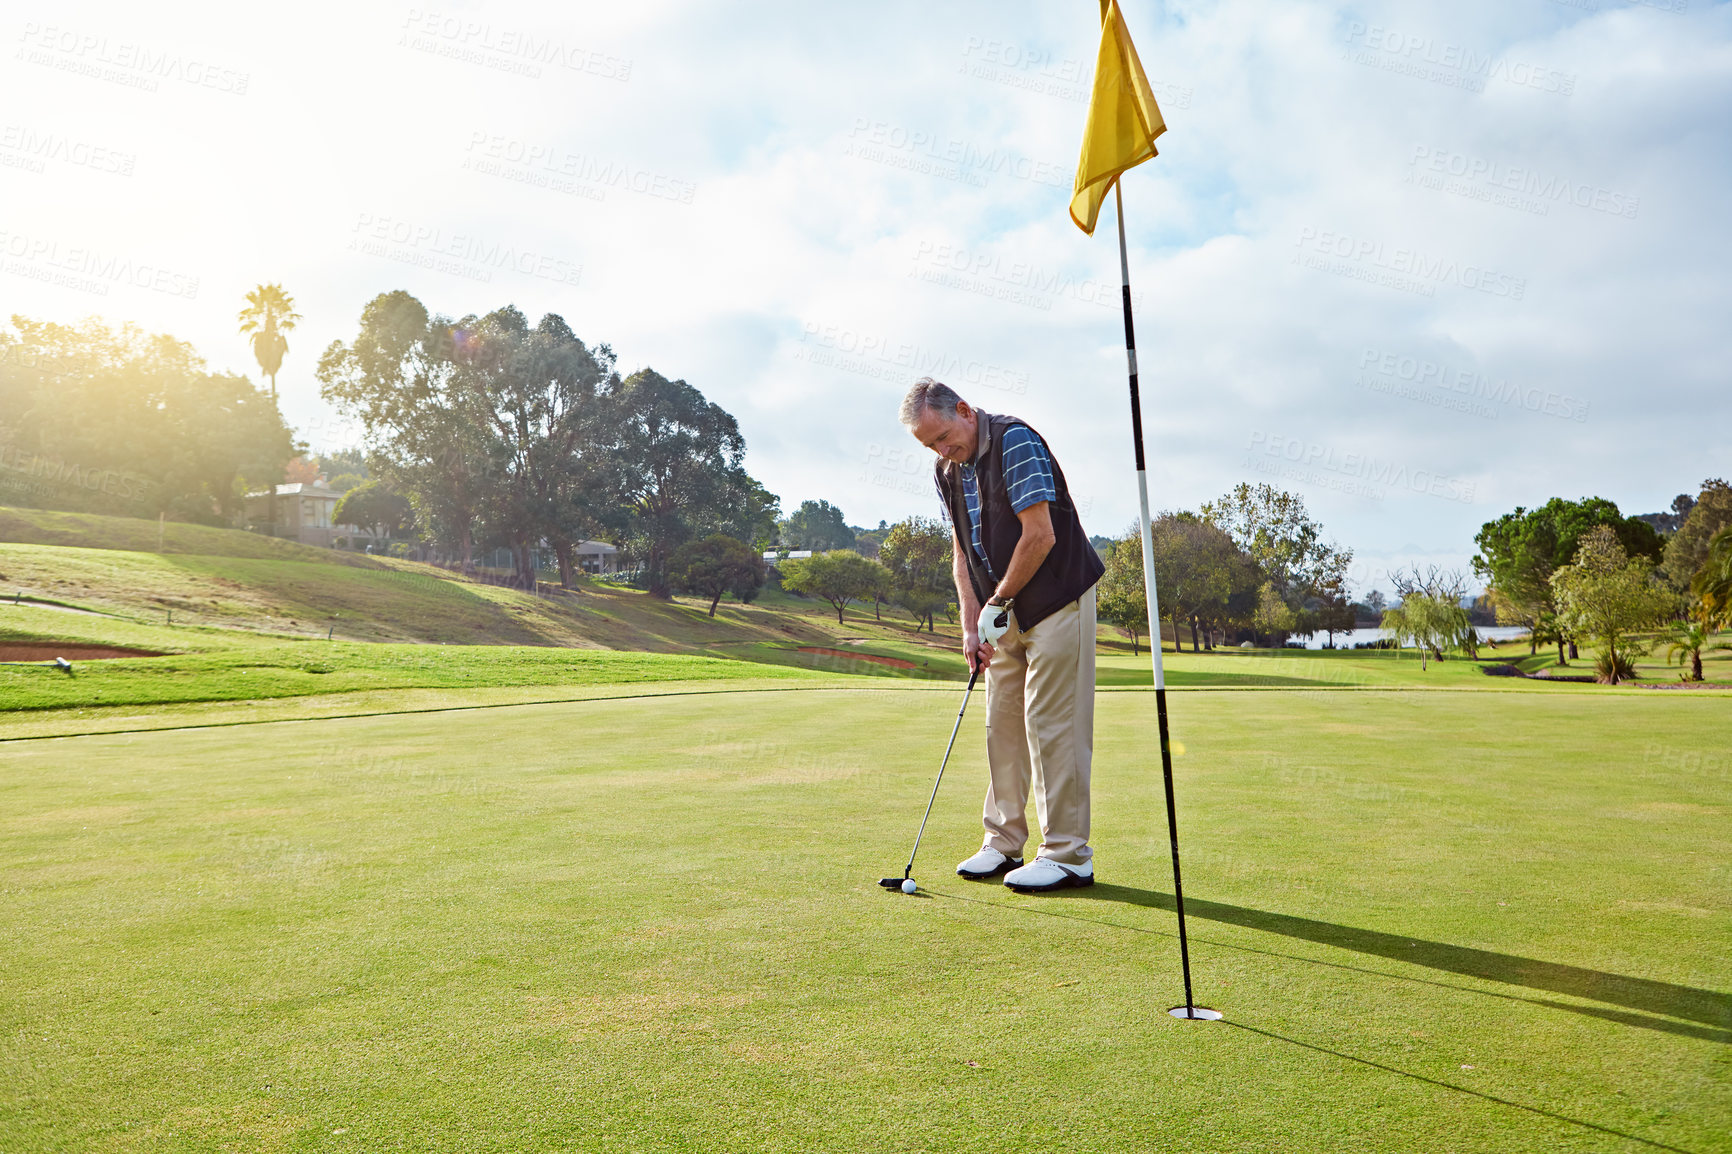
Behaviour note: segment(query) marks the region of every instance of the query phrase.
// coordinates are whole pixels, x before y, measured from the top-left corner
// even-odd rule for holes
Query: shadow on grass
[[[1694,1154],[1686,1149],[1619,1130],[1497,1096],[1388,1065],[1242,1023],[1225,1021],[1224,1025],[1288,1044],[1362,1065],[1529,1113],[1642,1144],[1653,1148],[1674,1151],[1678,1154]]]
[[[1193,898],[1187,902],[1187,917],[1195,911],[1201,917],[1281,933],[1294,929],[1315,927],[1333,933],[1329,938],[1314,936],[1308,932],[1289,935],[1355,950],[1354,935],[1400,943],[1406,953],[1428,946],[1563,971],[1684,991],[1726,1003],[1725,995],[1584,970],[1433,943],[1415,942],[1411,939],[1209,902]],[[1511,995],[1419,979],[1310,958],[1200,938],[1193,934],[1193,942],[1388,978],[1392,978],[1579,1013],[1623,1024],[1732,1044],[1732,1031],[1718,1030],[1636,1014]],[[1444,1089],[1658,1149],[1693,1154],[1687,1149],[1423,1075],[1227,1018],[1219,1024]],[[1176,939],[1178,934],[1108,922],[1019,902],[1014,905],[952,893],[935,894],[922,889],[924,895],[1065,919],[1099,926]],[[1173,911],[1171,895],[1099,883],[1090,889],[1066,891],[1067,897],[1117,902]],[[1450,971],[1486,976],[1485,970],[1498,968],[1486,965],[1478,969]],[[1428,964],[1416,958],[1369,950],[1382,956],[1400,956],[1402,960]],[[1225,912],[1234,916],[1214,918],[1210,915]],[[1282,929],[1279,923],[1299,923]]]
[[[1193,898],[1186,901],[1187,916],[1268,932],[1462,975],[1591,1000],[1705,1024],[1714,1030],[1676,1029],[1672,1031],[1726,1043],[1732,1042],[1732,996],[1712,991],[1413,938]],[[1170,894],[1099,883],[1076,894],[1080,898],[1121,903],[1173,911],[1176,907]],[[1675,1024],[1549,1001],[1545,1004],[1631,1024],[1663,1029]]]

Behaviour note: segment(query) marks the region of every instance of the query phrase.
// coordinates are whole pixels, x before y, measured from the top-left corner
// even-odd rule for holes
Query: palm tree
[[[290,332],[301,317],[294,309],[293,299],[285,293],[279,284],[263,284],[245,295],[249,306],[238,314],[241,334],[251,334],[251,344],[258,364],[271,383],[271,396],[276,397],[276,377],[289,346],[283,333]]]
[[[1732,524],[1715,533],[1710,540],[1708,556],[1692,580],[1691,589],[1699,601],[1701,620],[1711,626],[1732,622]]]
[[[1685,679],[1695,682],[1703,682],[1702,652],[1732,649],[1732,643],[1712,640],[1715,630],[1711,621],[1697,620],[1673,626],[1666,638],[1670,643],[1667,655],[1668,665],[1675,659],[1681,666],[1687,656],[1690,663],[1690,672]]]

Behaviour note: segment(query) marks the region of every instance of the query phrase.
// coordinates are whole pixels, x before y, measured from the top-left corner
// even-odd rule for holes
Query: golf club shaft
[[[912,850],[904,874],[905,879],[911,875],[912,867],[937,794],[948,759],[955,742],[970,695],[976,683],[980,668],[977,664],[971,673],[957,717],[948,743]]]

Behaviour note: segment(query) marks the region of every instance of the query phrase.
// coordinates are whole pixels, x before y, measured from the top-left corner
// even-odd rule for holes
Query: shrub
[[[1634,666],[1628,652],[1606,649],[1597,654],[1594,664],[1595,676],[1596,681],[1603,684],[1614,684],[1634,678],[1636,674]]]

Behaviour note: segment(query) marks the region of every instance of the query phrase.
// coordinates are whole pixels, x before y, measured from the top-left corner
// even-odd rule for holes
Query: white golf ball
[[[906,894],[914,894],[917,890],[917,886],[915,881],[911,879],[905,879],[901,885],[902,892]]]

